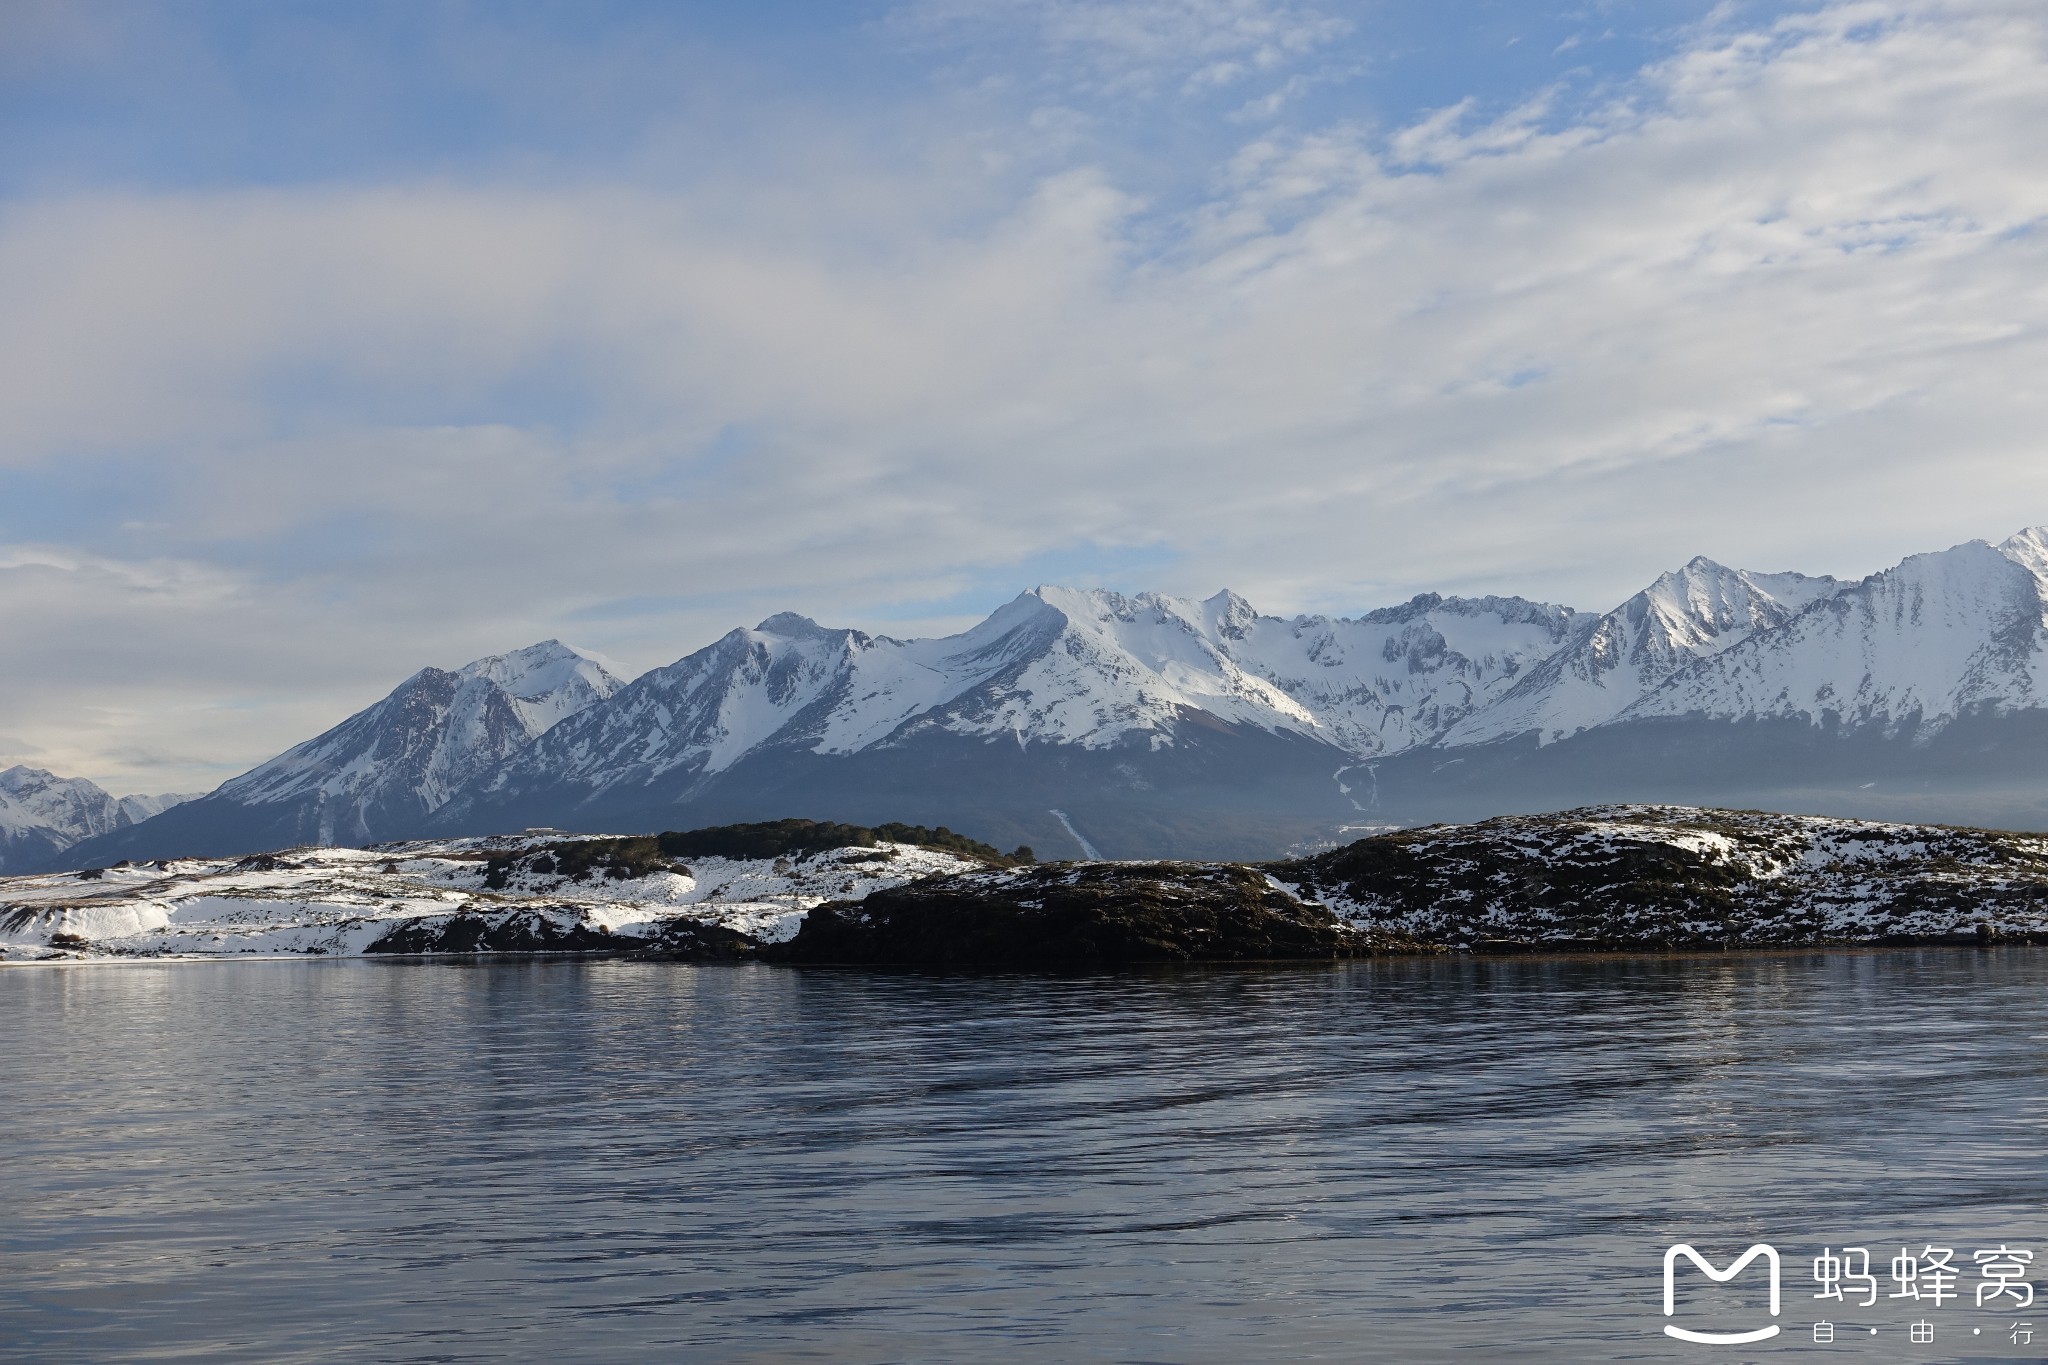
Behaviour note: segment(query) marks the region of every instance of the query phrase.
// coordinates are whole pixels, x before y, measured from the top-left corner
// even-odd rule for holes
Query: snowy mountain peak
[[[474,661],[453,673],[459,689],[475,697],[494,689],[509,698],[529,736],[545,731],[559,721],[613,695],[623,683],[598,657],[550,639],[523,649]],[[471,706],[484,704],[473,700]]]
[[[134,794],[117,798],[117,805],[130,824],[136,824],[153,817],[174,806],[200,799],[208,793],[202,792],[186,793]]]
[[[124,821],[113,798],[96,784],[82,778],[61,778],[46,770],[17,765],[0,772],[0,834],[15,835],[37,829],[67,833],[74,840],[116,828]]]
[[[137,795],[115,798],[93,782],[80,778],[61,778],[46,770],[17,765],[0,772],[0,872],[32,864],[86,839],[134,824],[170,806],[192,798],[178,795]]]
[[[1736,644],[1672,676],[1622,712],[1622,717],[1804,718],[1818,725],[1829,717],[1842,726],[1927,734],[1980,704],[2005,709],[2048,704],[2048,667],[2044,667],[2043,582],[2027,566],[1981,540],[1914,557],[1817,600],[1773,629],[1753,631]]]
[[[843,635],[848,632],[828,630],[809,617],[793,612],[782,612],[769,617],[758,624],[755,628],[756,633],[792,639],[805,639],[830,635]]]
[[[1457,725],[1446,738],[1452,744],[1481,743],[1531,731],[1544,743],[1611,721],[1673,676],[1761,632],[1775,630],[1806,609],[1842,589],[1837,579],[1792,574],[1760,574],[1731,568],[1698,555],[1593,622],[1580,641],[1543,662],[1492,705]]]
[[[517,696],[530,697],[582,682],[608,696],[620,683],[600,657],[575,648],[552,638],[518,650],[477,660],[455,671],[460,678],[485,678]]]
[[[1258,620],[1258,614],[1248,601],[1231,590],[1224,589],[1202,603],[1209,626],[1220,638],[1231,640],[1244,640]]]
[[[1400,624],[1417,619],[1444,605],[1446,599],[1436,592],[1425,592],[1415,596],[1405,603],[1389,607],[1375,609],[1362,616],[1360,620],[1376,624]]]
[[[2019,532],[1996,547],[2000,553],[2026,567],[2045,583],[2048,583],[2048,526],[2037,526]]]
[[[1231,724],[1315,731],[1314,715],[1279,688],[1231,658],[1217,626],[1223,617],[1240,633],[1259,618],[1246,606],[1232,618],[1231,603],[1213,599],[1207,605],[1152,592],[1128,596],[1109,591],[1042,587],[1035,592],[1064,622],[1057,634],[1030,637],[1036,653],[966,689],[934,721],[960,734],[1014,734],[1019,741],[1046,740],[1096,748],[1121,743],[1134,734],[1153,744],[1169,744],[1182,714],[1196,710]]]
[[[1725,648],[1756,630],[1778,626],[1812,603],[1841,589],[1837,579],[1791,574],[1757,574],[1730,568],[1700,555],[1679,570],[1661,575],[1650,587],[1617,610],[1655,625],[1638,643],[1642,649],[1663,654],[1672,665]]]
[[[203,817],[262,824],[270,843],[391,838],[425,827],[486,829],[602,816],[611,828],[652,828],[686,810],[769,813],[832,802],[829,791],[926,795],[948,780],[973,803],[1100,801],[1109,786],[1166,803],[1173,781],[1199,781],[1253,800],[1231,766],[1258,752],[1279,771],[1313,772],[1353,805],[1401,766],[1347,779],[1353,769],[1393,755],[1528,738],[1547,744],[1595,727],[1675,720],[1798,721],[1917,744],[1962,715],[2048,707],[2048,528],[2033,528],[1995,547],[1980,541],[1913,558],[1861,581],[1743,570],[1695,556],[1600,616],[1525,598],[1428,594],[1356,616],[1267,616],[1227,589],[1203,600],[1041,584],[957,635],[911,641],[827,627],[794,612],[771,616],[624,685],[597,660],[552,640],[450,671],[425,669],[356,717],[224,786],[196,810],[157,817],[182,830]],[[1440,766],[1565,761],[1602,750],[1598,742],[1542,755],[1518,743],[1486,755],[1445,753]],[[1017,773],[1033,773],[1061,796],[1023,796]]]
[[[455,789],[496,769],[506,758],[565,719],[612,697],[624,684],[594,657],[551,639],[516,651],[477,660],[454,671],[427,667],[406,680],[389,695],[326,732],[223,784],[213,799],[237,804],[302,807],[303,837],[322,842],[368,840],[411,825],[444,802]]]

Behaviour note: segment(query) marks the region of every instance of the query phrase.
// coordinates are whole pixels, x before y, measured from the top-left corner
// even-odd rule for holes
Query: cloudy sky
[[[557,635],[642,670],[781,609],[903,636],[958,628],[1034,582],[1248,596],[1267,612],[1357,612],[1426,590],[1517,593],[1603,609],[1696,552],[1748,567],[1862,575],[1911,553],[2048,521],[2048,10],[2036,0],[1873,0],[1833,5],[1647,0],[773,0],[733,3],[141,3],[5,0],[0,27],[0,755],[130,791],[202,789],[341,718],[410,674]]]

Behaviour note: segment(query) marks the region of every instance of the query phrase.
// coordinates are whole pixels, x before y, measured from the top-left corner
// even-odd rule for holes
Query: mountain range
[[[1602,615],[1511,597],[1421,597],[1355,617],[1262,615],[1230,591],[1205,600],[1044,587],[1025,592],[961,635],[906,641],[779,614],[626,683],[595,658],[552,640],[450,671],[424,668],[381,701],[201,798],[79,840],[51,865],[549,827],[621,833],[782,816],[943,823],[1006,847],[1024,841],[1049,854],[1259,856],[1366,828],[1616,801],[1684,802],[2041,828],[2048,816],[2048,527],[1993,545],[1977,541],[1913,558],[1859,581],[1734,569],[1697,557]]]
[[[43,865],[85,839],[129,828],[201,793],[114,796],[87,779],[59,777],[47,771],[18,765],[0,771],[0,875]]]

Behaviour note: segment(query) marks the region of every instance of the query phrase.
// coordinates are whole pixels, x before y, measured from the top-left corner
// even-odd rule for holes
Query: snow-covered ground
[[[1021,904],[1048,888],[1121,875],[1163,904],[1199,901],[1246,869],[1215,863],[1076,864],[1012,870],[913,845],[887,843],[771,859],[690,858],[686,864],[603,860],[574,878],[573,836],[549,834],[380,845],[370,849],[304,848],[236,860],[176,860],[73,873],[0,878],[0,963],[96,958],[478,951],[650,951],[669,956],[718,956],[793,939],[809,910],[936,875],[974,872],[953,888]],[[1634,804],[1383,833],[1311,857],[1262,865],[1265,885],[1364,932],[1373,952],[1526,946],[1645,948],[1921,941],[1967,936],[2048,941],[2048,835]]]
[[[441,922],[452,916],[533,916],[559,930],[595,931],[615,936],[628,948],[682,922],[722,926],[771,943],[792,937],[807,910],[830,899],[853,899],[920,877],[978,867],[975,861],[917,846],[885,843],[775,860],[689,859],[686,871],[659,871],[623,881],[598,874],[585,880],[515,868],[497,889],[485,885],[490,857],[560,843],[567,835],[467,839],[387,845],[371,849],[304,848],[236,860],[175,860],[108,868],[103,871],[0,878],[0,963],[101,957],[199,957],[277,954],[361,955],[398,928]]]

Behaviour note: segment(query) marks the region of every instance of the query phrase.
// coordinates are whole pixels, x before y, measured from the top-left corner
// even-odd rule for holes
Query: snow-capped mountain
[[[1244,599],[1227,592],[1201,605],[1219,654],[1274,687],[1307,716],[1313,727],[1304,730],[1360,759],[1438,741],[1466,718],[1490,707],[1534,667],[1585,634],[1594,618],[1567,608],[1515,598],[1445,598],[1433,593],[1355,618],[1258,616]]]
[[[1133,596],[1042,587],[1017,599],[1005,611],[1032,611],[1041,622],[1045,644],[1026,667],[986,679],[932,715],[928,722],[962,735],[1013,735],[1025,742],[1074,743],[1090,749],[1127,744],[1133,731],[1144,733],[1151,748],[1171,745],[1189,714],[1320,740],[1353,755],[1371,755],[1431,741],[1573,635],[1582,619],[1568,609],[1511,598],[1448,599],[1432,594],[1354,619],[1262,617],[1246,600],[1227,590],[1201,603],[1150,593]],[[894,733],[866,730],[870,743]]]
[[[136,794],[117,798],[116,803],[127,823],[136,824],[160,814],[173,806],[197,799],[207,794],[202,791],[188,793]]]
[[[58,777],[48,771],[19,765],[0,771],[0,874],[35,866],[89,838],[136,824],[194,796],[181,794],[113,796],[88,779]]]
[[[247,851],[280,843],[486,833],[537,824],[627,832],[786,816],[949,823],[995,841],[1073,852],[1254,854],[1351,824],[1478,816],[1612,800],[1713,801],[1895,817],[2048,824],[2048,527],[1913,558],[1859,582],[1735,569],[1696,557],[1602,616],[1512,597],[1423,597],[1354,617],[1267,617],[1229,591],[1204,600],[1043,587],[1022,594],[961,635],[906,641],[779,614],[622,685],[594,661],[552,642],[451,673],[425,669],[382,702],[190,805],[82,846],[82,853],[174,848],[213,824],[201,852]]]
[[[303,843],[358,844],[410,835],[457,789],[494,773],[502,763],[550,727],[610,697],[622,684],[599,660],[551,639],[514,652],[478,660],[456,671],[423,668],[381,700],[323,733],[144,825],[100,837],[77,851],[93,857],[158,856],[172,847],[211,855]]]
[[[1920,556],[1814,601],[1808,608],[1662,680],[1619,714],[1626,720],[1679,716],[1719,719],[1788,719],[1925,737],[1974,709],[2021,710],[2048,704],[2048,635],[2043,634],[2045,581],[2019,557],[1978,541]],[[2021,552],[2036,543],[2014,539]]]
[[[1781,770],[1750,787],[1725,735],[1669,726],[1741,721],[1793,725],[1792,732],[1923,742],[1959,718],[1981,712],[2048,717],[2041,662],[2048,597],[2048,530],[1917,557],[1861,582],[1735,569],[1698,557],[1600,617],[1516,598],[1448,599],[1433,595],[1357,617],[1266,617],[1228,591],[1205,601],[1044,587],[1025,593],[961,636],[905,642],[778,616],[648,676],[535,743],[439,813],[449,831],[544,820],[624,828],[807,810],[854,818],[984,818],[989,835],[1064,847],[1110,825],[1151,828],[1134,847],[1168,852],[1211,815],[1290,822],[1468,816],[1547,805],[1552,786],[1583,802],[1635,777],[1674,783],[1614,793],[1671,800],[1710,770],[1718,793],[1765,802],[1793,776]],[[1894,793],[1917,758],[1861,751],[1853,792]],[[1899,808],[1932,819],[1944,815],[1939,802]],[[1785,743],[1743,732],[1768,757]],[[1524,745],[1562,748],[1531,761]],[[1648,742],[1656,759],[1626,752]]]
[[[1841,590],[1838,580],[1790,573],[1759,574],[1729,568],[1698,556],[1682,568],[1666,574],[1597,621],[1583,639],[1544,660],[1492,704],[1451,728],[1445,739],[1452,745],[1473,744],[1529,732],[1547,742],[1613,720],[1673,676],[1756,635],[1782,626],[1812,604]]]
[[[2027,529],[2010,538],[1997,547],[2000,553],[2029,569],[2037,577],[2048,583],[2048,526]]]
[[[478,660],[454,672],[429,667],[409,678],[384,699],[323,734],[222,785],[212,797],[251,805],[311,801],[320,809],[321,842],[367,837],[384,807],[437,809],[457,787],[486,773],[549,727],[612,695],[621,683],[598,661],[551,640],[509,654]]]
[[[798,615],[776,616],[633,682],[612,700],[550,731],[486,781],[451,801],[442,819],[445,828],[485,828],[540,812],[587,825],[595,811],[617,821],[656,819],[710,795],[733,769],[850,758],[870,751],[927,752],[950,741],[970,752],[998,745],[1025,757],[1045,748],[1126,772],[1119,785],[1147,790],[1146,756],[1191,746],[1220,730],[1253,742],[1282,740],[1290,758],[1310,745],[1315,768],[1430,741],[1590,625],[1591,617],[1518,599],[1450,600],[1431,595],[1356,619],[1259,617],[1243,599],[1226,592],[1205,601],[1043,587],[1026,592],[961,636],[909,641],[821,627]],[[844,781],[848,766],[828,764],[833,782]]]

